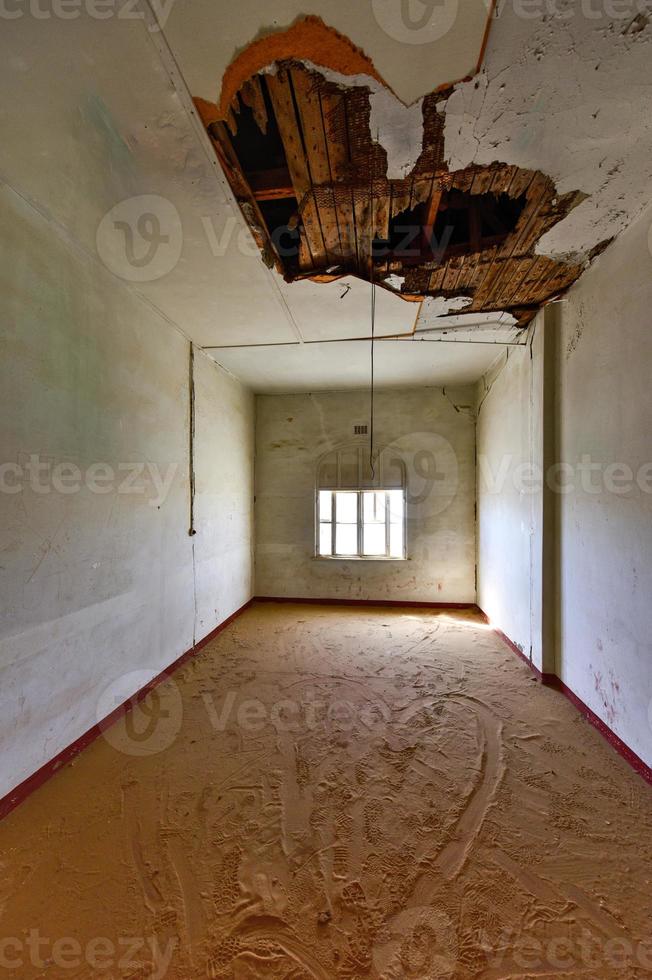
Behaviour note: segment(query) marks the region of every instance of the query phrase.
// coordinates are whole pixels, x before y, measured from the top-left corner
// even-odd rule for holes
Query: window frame
[[[315,495],[315,552],[314,557],[318,560],[333,561],[408,561],[407,520],[407,496],[405,484],[401,487],[317,487]],[[385,553],[378,555],[364,555],[364,493],[385,493]],[[336,552],[337,500],[337,493],[351,493],[357,496],[356,511],[357,554],[340,554]],[[390,556],[390,518],[391,510],[388,496],[391,492],[400,493],[403,501],[402,524],[402,556]],[[320,554],[321,542],[321,524],[331,524],[331,555]],[[320,493],[331,493],[331,519],[326,521],[321,520]]]

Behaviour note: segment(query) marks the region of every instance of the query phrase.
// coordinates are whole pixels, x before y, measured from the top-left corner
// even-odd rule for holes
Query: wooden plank
[[[492,193],[497,195],[507,192],[512,181],[516,168],[508,165],[502,165],[494,171],[493,179],[489,188]]]
[[[315,196],[323,238],[329,263],[341,263],[344,251],[341,243],[335,197],[331,186],[332,182],[328,151],[318,87],[313,76],[301,69],[294,69],[289,73],[294,92],[302,133],[311,184],[316,190]]]
[[[346,184],[336,185],[334,187],[335,207],[337,213],[341,247],[341,254],[346,266],[356,268],[358,260],[355,217],[354,212],[353,197],[351,187]]]
[[[470,192],[473,195],[479,195],[489,192],[494,178],[494,172],[491,170],[482,168],[484,169],[478,169],[474,175],[472,186]]]
[[[428,293],[437,294],[443,289],[443,283],[447,270],[447,263],[444,262],[431,271],[428,287]]]
[[[492,279],[501,271],[502,267],[497,264],[500,249],[495,245],[492,249],[483,251],[477,267],[476,286],[475,286],[473,310],[478,311],[482,310],[483,306],[487,301],[487,298],[490,294]]]
[[[302,272],[304,271],[313,270],[315,264],[310,249],[305,231],[305,227],[302,224],[299,229],[300,240],[299,241],[299,267]]]
[[[470,295],[467,285],[467,281],[472,273],[475,256],[467,254],[463,254],[454,257],[452,262],[450,263],[449,276],[450,287],[453,292],[459,295]]]
[[[326,135],[326,143],[330,176],[331,181],[349,181],[351,174],[351,169],[348,140],[345,99],[341,92],[334,92],[322,86],[319,94],[324,131]]]
[[[547,281],[557,271],[557,263],[543,256],[535,256],[519,286],[513,293],[512,300],[512,305],[523,305],[535,302],[537,293],[544,294],[538,285],[543,281]]]
[[[514,233],[514,241],[511,250],[511,254],[526,254],[535,243],[537,235],[537,224],[539,220],[539,211],[546,197],[550,197],[554,192],[550,180],[542,174],[536,172],[527,190],[527,203]]]
[[[459,256],[451,257],[447,263],[446,271],[443,280],[442,289],[447,292],[456,292],[460,271],[463,267],[466,256]]]
[[[390,206],[390,184],[385,178],[374,181],[373,214],[373,226],[374,234],[376,238],[383,241],[387,240],[389,232]],[[387,264],[381,262],[378,265],[379,272],[382,268],[387,269]]]
[[[349,181],[351,169],[350,165],[345,100],[342,93],[332,91],[325,86],[321,86],[319,94],[323,126],[326,139],[326,147],[330,179],[333,187],[342,255],[347,266],[357,266],[358,257],[353,195]]]
[[[538,261],[528,281],[524,283],[524,287],[517,296],[517,302],[521,301],[518,296],[525,295],[523,302],[539,304],[564,291],[572,284],[581,273],[582,269],[579,265],[569,266],[543,256],[537,256]]]
[[[473,298],[474,293],[473,284],[477,265],[480,253],[475,253],[459,256],[457,261],[458,273],[452,287],[455,292],[459,295],[464,295]]]
[[[435,225],[443,191],[442,187],[433,183],[431,191],[431,195],[427,206],[426,215],[424,224],[427,231],[431,234]]]
[[[269,122],[267,108],[259,77],[255,76],[245,82],[240,91],[240,95],[243,103],[251,108],[255,120],[262,133],[266,135]]]
[[[321,268],[328,264],[327,253],[313,191],[309,168],[304,150],[299,122],[296,116],[290,80],[286,70],[280,69],[276,75],[270,75],[266,78],[269,93],[285,152],[288,166],[306,233],[307,239],[316,268]]]
[[[219,161],[236,198],[249,198],[250,188],[243,174],[228,133],[227,127],[224,122],[213,122],[210,127],[208,134]]]
[[[409,210],[411,201],[412,187],[412,179],[408,178],[403,180],[391,180],[390,224],[403,212]],[[396,256],[408,265],[415,265],[415,256],[408,254],[402,254],[413,252],[420,247],[420,237],[418,233],[418,229],[413,229],[406,219],[401,221],[397,227],[399,238],[399,250]],[[413,233],[417,230],[417,236]]]
[[[473,182],[475,176],[476,168],[470,167],[462,171],[455,172],[452,177],[451,189],[459,190],[466,193],[470,192]]]
[[[535,171],[523,170],[518,168],[514,168],[514,173],[508,189],[509,197],[516,198],[527,192],[535,175]]]
[[[512,258],[507,264],[507,268],[501,282],[494,290],[494,296],[497,302],[507,307],[517,302],[517,296],[523,282],[536,262],[537,257],[524,257],[520,258]]]
[[[313,78],[304,70],[296,69],[289,72],[296,100],[311,183],[315,186],[331,183],[331,174],[325,129],[324,128],[319,92]]]
[[[505,262],[512,257],[526,257],[535,241],[528,247],[533,231],[536,233],[539,208],[546,195],[550,193],[550,181],[544,175],[536,173],[530,183],[527,193],[528,202],[519,219],[516,229],[498,250],[494,260],[476,294],[476,301],[482,304],[490,304],[493,300],[494,292],[499,292],[506,270]]]
[[[372,219],[373,211],[371,196],[371,187],[367,188],[355,187],[353,191],[353,205],[357,247],[358,266],[360,273],[368,277],[372,274],[371,265],[371,245],[373,237]]]
[[[280,168],[266,171],[259,171],[250,173],[248,179],[254,197],[258,200],[276,200],[295,196],[295,191],[288,172],[286,168]]]

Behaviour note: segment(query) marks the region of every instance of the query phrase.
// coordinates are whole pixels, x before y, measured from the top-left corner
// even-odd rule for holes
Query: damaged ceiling
[[[408,130],[414,131],[414,111],[389,112],[394,128],[384,123],[387,140],[382,142],[383,113],[376,106],[380,85],[367,75],[347,86],[345,77],[294,61],[284,61],[247,80],[228,105],[223,122],[216,107],[200,99],[197,104],[226,175],[266,261],[289,282],[310,277],[323,283],[350,273],[399,293],[407,301],[421,301],[427,297],[462,299],[466,313],[508,311],[523,328],[543,303],[561,294],[581,275],[582,267],[535,254],[536,243],[583,199],[580,193],[557,194],[553,182],[542,173],[497,162],[450,171],[444,159],[445,105],[449,90],[431,94],[417,104],[417,141],[401,125],[401,113],[407,117]],[[398,101],[385,89],[391,103]]]
[[[582,16],[580,3],[555,0],[561,15],[518,16],[514,3],[500,3],[478,71],[488,7],[484,0],[459,4],[455,25],[436,39],[413,45],[381,28],[375,3],[355,4],[345,0],[275,0],[274,6],[241,0],[233,12],[223,0],[175,0],[159,25],[146,18],[10,20],[0,33],[5,78],[0,176],[3,187],[88,261],[98,264],[97,231],[105,217],[120,201],[145,199],[172,205],[184,234],[175,242],[179,257],[163,275],[135,281],[117,271],[123,286],[246,381],[289,389],[309,378],[310,387],[334,387],[352,360],[351,385],[368,375],[369,287],[370,254],[356,220],[386,207],[390,218],[433,202],[433,190],[442,184],[438,213],[455,210],[451,191],[465,192],[466,229],[482,220],[467,191],[518,190],[532,173],[542,195],[535,221],[547,212],[547,228],[524,257],[520,238],[521,263],[508,278],[508,260],[488,262],[487,252],[450,255],[437,271],[412,266],[385,255],[373,271],[386,287],[378,290],[378,335],[387,337],[379,361],[377,384],[419,384],[425,372],[434,384],[481,374],[496,355],[495,341],[513,340],[515,312],[527,305],[515,286],[545,285],[537,269],[539,257],[550,264],[549,285],[558,268],[584,267],[590,256],[640,215],[652,197],[652,32],[643,0],[627,15],[627,4],[593,4],[591,17]],[[323,245],[327,260],[349,261],[349,273],[328,284],[313,282],[313,266],[298,269],[309,278],[287,282],[274,263],[267,267],[215,152],[220,143],[206,132],[213,122],[242,125],[246,108],[230,120],[227,109],[248,80],[260,75],[269,87],[274,62],[293,75],[297,70],[325,102],[360,104],[368,127],[359,162],[371,151],[375,167],[373,184],[347,169],[350,148],[329,143],[326,215],[350,192],[356,259],[341,249],[339,214]],[[300,47],[271,58],[266,51],[239,76],[228,73],[255,41],[278,38],[303,15],[318,15],[367,53],[336,62]],[[499,296],[495,313],[468,312],[479,293],[471,266]],[[423,171],[424,107],[442,127],[430,155],[431,171]],[[527,198],[522,212],[498,216],[504,223],[523,222],[532,183],[510,199]],[[214,107],[214,118],[199,119],[192,96]],[[434,287],[427,295],[421,280],[428,270]],[[27,127],[22,107],[27,97],[33,110]],[[115,66],[128,66],[129,85]],[[66,58],[71,45],[85,57]],[[291,199],[300,200],[290,173]],[[223,100],[223,79],[233,81]],[[424,304],[404,301],[424,294]]]

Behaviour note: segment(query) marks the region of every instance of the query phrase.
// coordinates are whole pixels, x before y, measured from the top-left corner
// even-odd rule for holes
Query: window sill
[[[406,557],[398,558],[392,557],[370,556],[338,556],[313,556],[312,560],[317,561],[332,562],[336,561],[341,562],[402,562],[411,560]]]

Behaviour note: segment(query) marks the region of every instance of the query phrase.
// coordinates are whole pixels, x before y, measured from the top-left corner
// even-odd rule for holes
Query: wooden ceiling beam
[[[285,168],[279,168],[265,171],[253,172],[248,175],[248,181],[254,197],[259,201],[272,200],[295,197],[295,190],[290,178],[289,171]]]
[[[289,72],[281,68],[276,74],[267,76],[267,85],[283,145],[291,179],[299,205],[307,240],[316,268],[322,268],[329,263],[312,184],[309,166],[303,144],[302,129],[295,111],[294,99]]]

